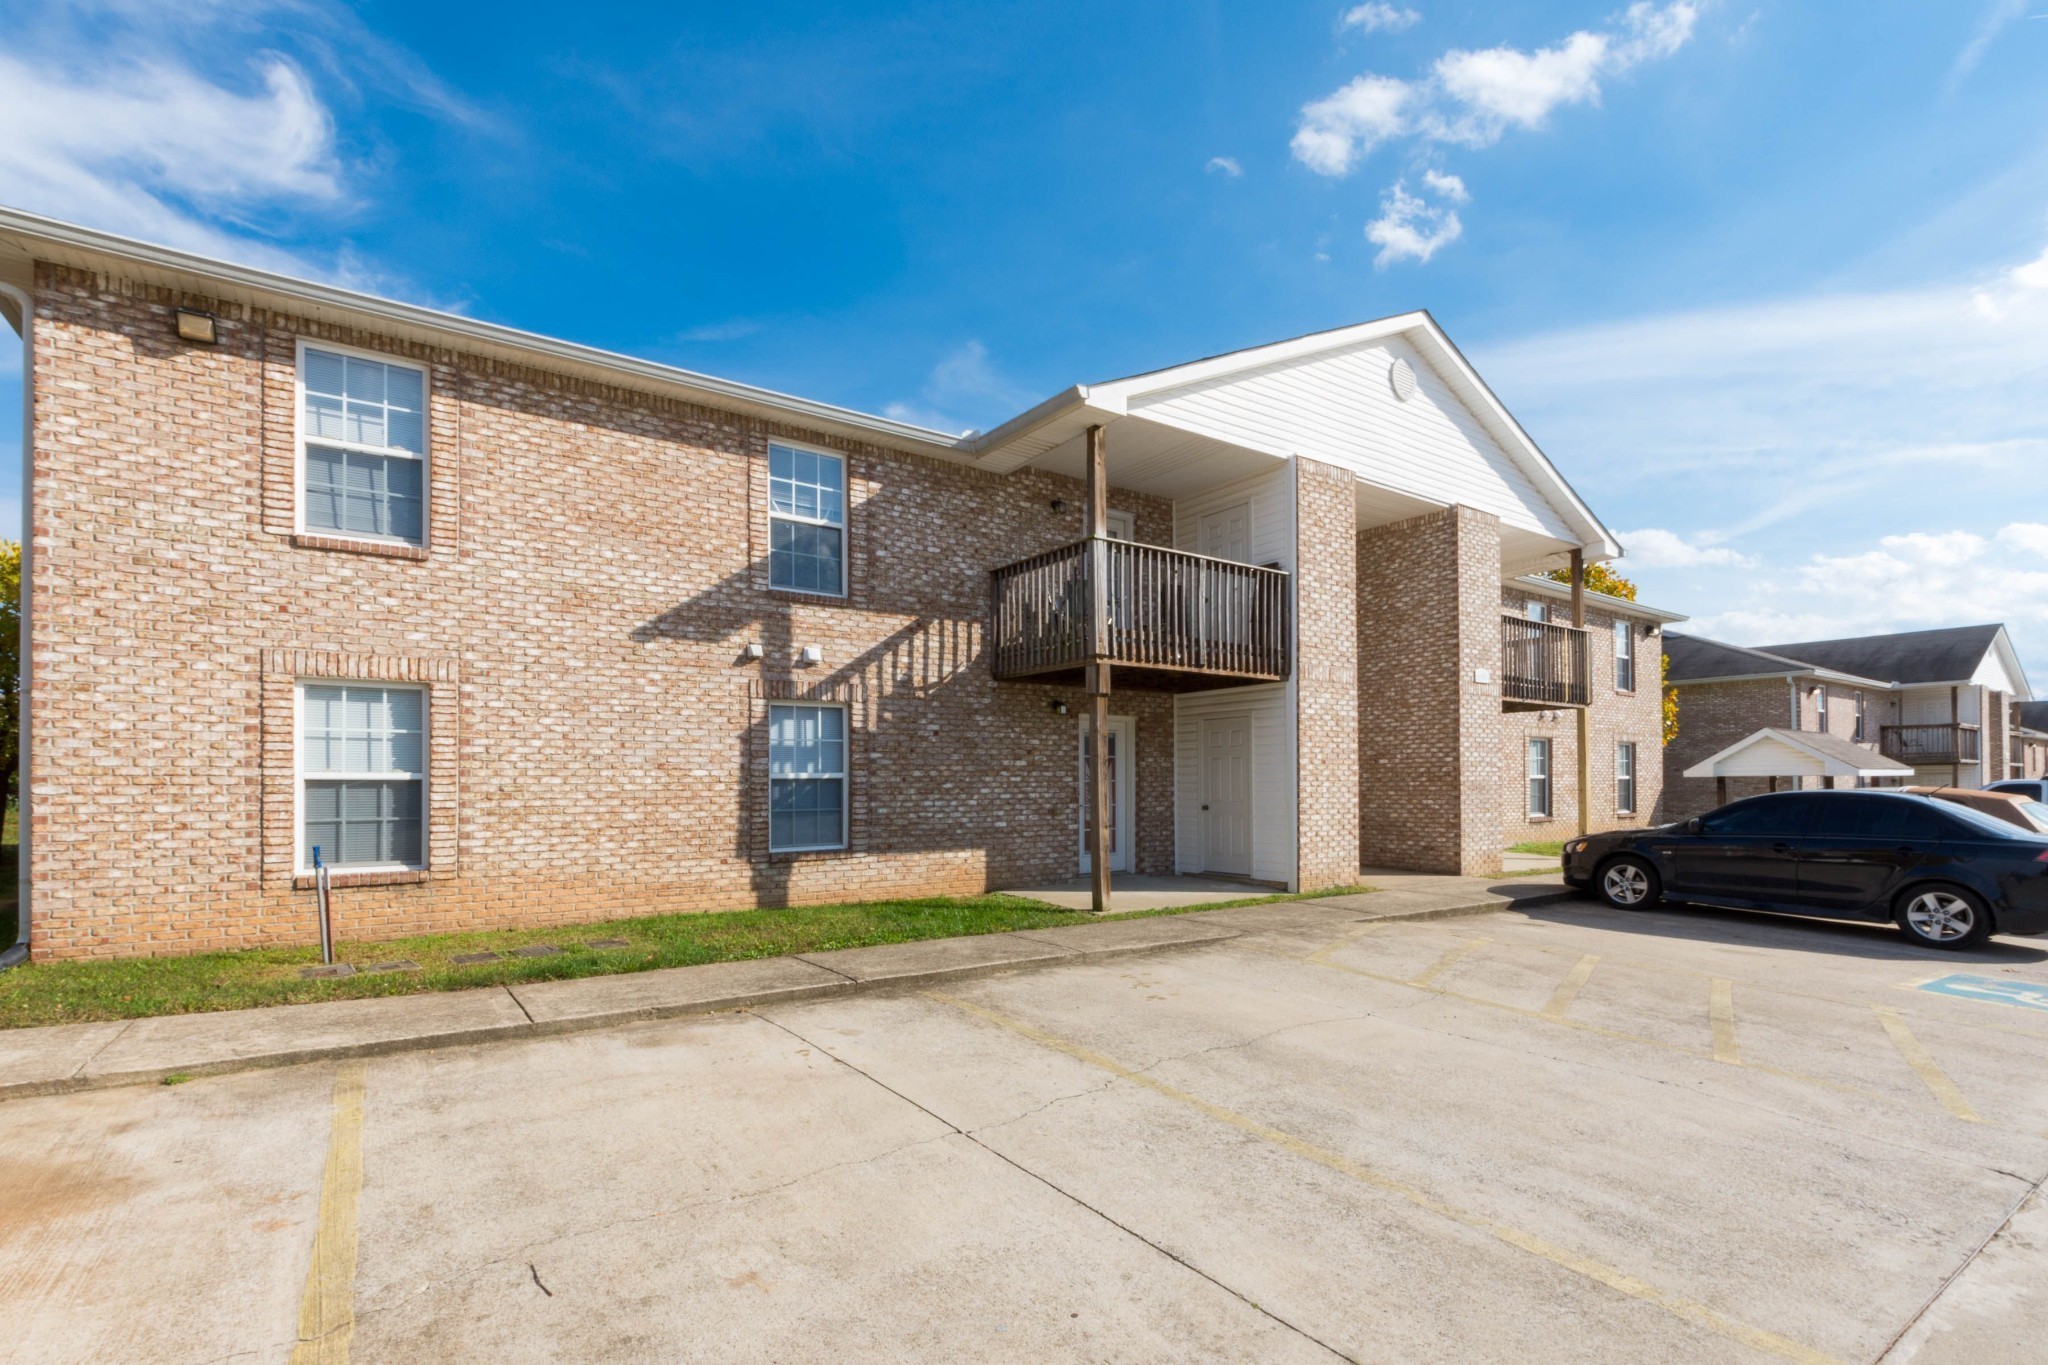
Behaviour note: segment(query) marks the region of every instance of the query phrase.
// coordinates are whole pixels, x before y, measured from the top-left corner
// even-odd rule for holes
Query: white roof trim
[[[1781,772],[1776,776],[1809,776],[1858,777],[1913,776],[1913,770],[1870,750],[1866,763],[1851,763],[1830,749],[1824,749],[1794,731],[1768,727],[1759,730],[1683,771],[1686,778],[1708,778],[1726,776],[1717,769],[1725,760],[1761,744],[1775,743],[1799,752],[1822,765],[1818,773],[1805,769]],[[1740,776],[1770,776],[1766,774],[1745,773]]]
[[[1675,623],[1689,620],[1687,616],[1644,605],[1634,601],[1587,589],[1585,595],[1588,604],[1615,614],[1636,616],[1661,623]],[[1537,592],[1546,596],[1568,600],[1572,594],[1570,586],[1545,577],[1524,575],[1508,580],[1508,586],[1518,589]]]

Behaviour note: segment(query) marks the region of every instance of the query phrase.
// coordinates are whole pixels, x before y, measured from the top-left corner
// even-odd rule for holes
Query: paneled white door
[[[1132,718],[1111,716],[1108,737],[1110,784],[1110,871],[1129,872],[1132,835],[1134,754]],[[1081,873],[1085,875],[1093,870],[1088,848],[1088,824],[1091,766],[1089,760],[1088,720],[1083,717],[1080,728],[1079,775],[1080,783],[1079,852]]]
[[[1204,842],[1204,870],[1240,876],[1252,875],[1251,764],[1251,724],[1249,715],[1227,715],[1205,718],[1202,722],[1201,817]]]
[[[1209,557],[1244,563],[1250,563],[1250,505],[1242,503],[1204,515],[1200,525],[1201,553]]]

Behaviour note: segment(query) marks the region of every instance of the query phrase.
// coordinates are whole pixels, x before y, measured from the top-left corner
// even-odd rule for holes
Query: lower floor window
[[[426,749],[424,689],[378,684],[307,682],[299,687],[300,734],[299,755],[301,826],[300,866],[310,869],[316,861],[334,868],[420,868],[425,866]]]
[[[770,849],[776,852],[843,848],[846,842],[846,710],[839,705],[775,704],[769,707]]]
[[[1633,813],[1636,808],[1636,745],[1632,742],[1618,742],[1616,754],[1616,813]]]
[[[1532,739],[1528,742],[1527,765],[1528,815],[1547,817],[1552,814],[1551,773],[1551,742],[1547,739]]]

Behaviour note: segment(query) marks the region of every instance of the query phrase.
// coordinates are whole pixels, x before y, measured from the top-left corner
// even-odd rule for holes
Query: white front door
[[[1227,715],[1203,719],[1201,737],[1201,813],[1205,871],[1249,877],[1252,871],[1251,766],[1251,724],[1249,715]]]
[[[1202,519],[1200,528],[1201,554],[1213,558],[1245,563],[1250,563],[1250,503],[1242,503],[1205,515]]]
[[[1110,850],[1109,867],[1112,872],[1129,872],[1132,837],[1134,751],[1132,718],[1112,716],[1108,732],[1110,788]],[[1085,875],[1093,870],[1088,848],[1088,821],[1090,798],[1089,725],[1086,717],[1081,720],[1079,743],[1080,814],[1079,823],[1080,870]]]

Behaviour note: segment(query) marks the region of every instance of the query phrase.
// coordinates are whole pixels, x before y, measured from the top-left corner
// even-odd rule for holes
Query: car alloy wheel
[[[1916,896],[1907,904],[1905,916],[1914,933],[1929,942],[1950,943],[1966,938],[1974,932],[1978,923],[1977,911],[1967,900],[1951,892],[1931,889]]]
[[[1618,862],[1606,870],[1602,878],[1603,889],[1608,899],[1617,905],[1632,906],[1641,904],[1648,898],[1650,887],[1648,876],[1640,866],[1631,862]]]

